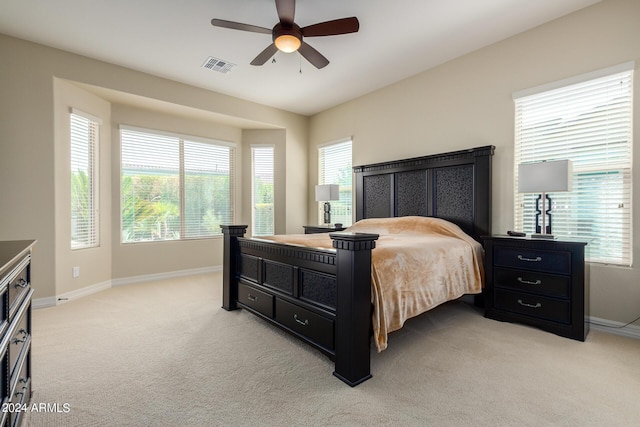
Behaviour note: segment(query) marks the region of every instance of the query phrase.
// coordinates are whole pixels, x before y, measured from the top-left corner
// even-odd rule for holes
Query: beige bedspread
[[[442,219],[423,217],[400,217],[361,220],[345,231],[380,234],[372,255],[372,301],[374,306],[373,321],[374,339],[379,352],[387,348],[387,333],[400,329],[406,320],[427,311],[436,306],[464,295],[481,293],[484,273],[482,266],[483,249],[479,243],[465,233],[456,225]],[[260,237],[274,241],[302,245],[310,247],[332,248],[332,242],[328,234],[301,234]]]

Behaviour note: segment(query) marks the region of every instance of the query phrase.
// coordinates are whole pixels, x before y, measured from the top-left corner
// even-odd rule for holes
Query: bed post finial
[[[352,387],[371,378],[370,367],[371,294],[371,252],[375,247],[375,241],[379,238],[379,234],[351,233],[330,233],[336,251],[337,283],[337,302],[335,328],[335,370],[333,374]]]
[[[223,303],[222,308],[228,311],[237,309],[237,287],[233,285],[236,279],[236,264],[238,248],[238,237],[243,237],[249,225],[220,225],[224,237],[223,246]]]

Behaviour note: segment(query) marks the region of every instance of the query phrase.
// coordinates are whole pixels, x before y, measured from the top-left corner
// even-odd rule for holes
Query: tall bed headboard
[[[367,218],[404,216],[425,216],[442,218],[457,224],[468,234],[478,240],[482,236],[491,234],[491,158],[494,152],[495,146],[485,146],[471,149],[407,159],[354,167],[356,200],[356,220]]]

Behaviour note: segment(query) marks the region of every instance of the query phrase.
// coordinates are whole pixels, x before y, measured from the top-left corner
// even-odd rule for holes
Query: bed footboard
[[[334,361],[335,367],[334,375],[351,386],[355,386],[371,377],[370,367],[371,293],[371,252],[375,245],[378,234],[344,233],[330,233],[335,251],[270,242],[265,240],[244,238],[247,225],[221,226],[224,237],[223,282],[223,309],[228,310],[243,308],[276,325],[320,350]]]

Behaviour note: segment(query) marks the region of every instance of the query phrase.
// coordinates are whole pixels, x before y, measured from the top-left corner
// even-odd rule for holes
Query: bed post
[[[228,311],[237,309],[237,287],[234,286],[236,278],[236,266],[238,247],[238,237],[243,237],[248,226],[246,225],[220,225],[224,237],[223,244],[223,303],[222,308]]]
[[[335,328],[335,368],[334,375],[352,387],[357,385],[371,377],[370,368],[371,295],[371,252],[379,236],[375,234],[355,233],[331,233],[330,236],[336,249],[337,302]]]

